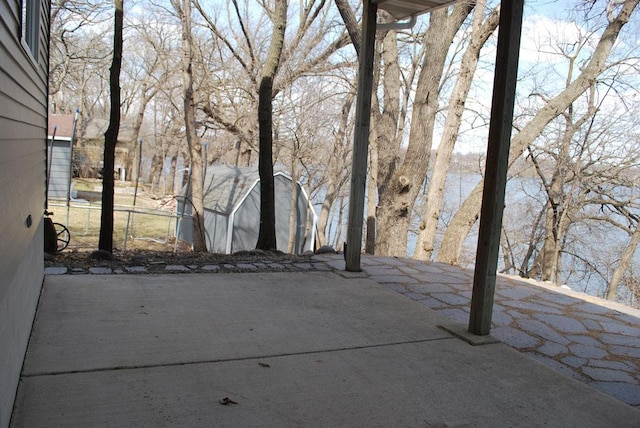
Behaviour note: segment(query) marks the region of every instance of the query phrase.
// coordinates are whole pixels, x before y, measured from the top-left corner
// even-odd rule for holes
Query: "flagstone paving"
[[[497,281],[491,335],[545,365],[614,397],[640,410],[640,311],[629,307],[584,294],[523,279],[499,275]],[[418,262],[410,259],[362,256],[363,275],[398,293],[448,317],[453,322],[467,325],[472,286],[473,271],[443,264]],[[302,271],[333,270],[345,276],[343,255],[339,254],[314,255],[306,262],[288,263],[282,260],[275,262],[266,261],[229,263],[202,266],[171,264],[166,265],[164,273],[184,274],[191,272],[211,273],[271,271]],[[46,275],[70,274],[146,274],[149,270],[144,266],[132,266],[119,269],[97,266],[86,269],[51,266],[44,269]]]

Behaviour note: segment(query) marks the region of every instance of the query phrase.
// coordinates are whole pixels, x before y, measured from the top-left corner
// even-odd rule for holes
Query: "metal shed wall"
[[[227,253],[227,245],[229,221],[229,217],[222,214],[207,210],[204,218],[206,233],[206,242],[208,251],[215,253]]]
[[[261,195],[259,183],[257,183],[250,191],[249,193],[241,202],[233,216],[233,227],[231,248],[231,252],[255,249],[258,238],[260,218],[260,195]],[[276,218],[279,216],[276,213]]]
[[[49,172],[48,195],[48,199],[66,199],[71,177],[70,176],[70,140],[57,139],[49,144],[49,160],[51,168]]]
[[[238,251],[255,249],[258,237],[260,220],[260,189],[257,172],[250,169],[217,165],[207,169],[204,222],[205,221],[207,249],[216,253],[230,253]],[[274,174],[276,215],[276,229],[277,249],[286,252],[288,248],[289,234],[289,217],[292,195],[291,178],[281,172]],[[299,253],[314,249],[315,239],[316,214],[311,208],[306,194],[300,185],[296,184],[298,188],[298,197],[296,211],[297,225],[294,252]],[[192,232],[191,205],[187,202],[184,212],[185,216],[180,222],[179,238],[187,242],[192,243]],[[182,202],[183,198],[179,198],[177,206],[178,215],[182,212]],[[181,192],[182,196],[186,195],[186,188]]]
[[[256,185],[238,208],[233,219],[234,225],[232,247],[232,251],[249,250],[255,248],[258,238],[260,210],[260,186]],[[288,251],[289,233],[289,223],[292,193],[292,180],[282,173],[276,173],[274,177],[276,217],[276,241],[277,249],[284,252]],[[296,207],[296,234],[294,252],[298,254],[308,250],[313,250],[313,237],[315,222],[315,213],[311,214],[307,197],[300,185],[296,183],[298,190],[298,195]],[[309,230],[309,237],[304,236]]]

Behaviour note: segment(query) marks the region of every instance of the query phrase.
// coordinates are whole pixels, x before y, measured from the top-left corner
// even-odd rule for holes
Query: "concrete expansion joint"
[[[29,378],[46,377],[79,374],[126,371],[131,370],[149,369],[184,366],[190,366],[233,362],[250,361],[257,361],[262,367],[269,367],[264,361],[270,359],[308,355],[318,355],[334,353],[399,346],[450,340],[454,339],[454,337],[437,337],[431,338],[366,345],[313,350],[309,351],[269,354],[253,356],[214,359],[206,360],[182,361],[142,365],[104,367],[75,370],[48,372],[39,372],[23,373],[20,378]]]

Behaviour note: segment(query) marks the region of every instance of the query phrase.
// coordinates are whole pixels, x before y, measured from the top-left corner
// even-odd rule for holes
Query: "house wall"
[[[30,16],[31,22],[35,22],[33,37],[29,36],[32,46],[38,46],[33,55],[23,35],[22,26],[22,0],[0,0],[0,205],[3,214],[0,223],[0,236],[2,240],[0,247],[0,427],[8,426],[24,357],[43,280],[43,212],[45,201],[45,168],[46,160],[48,40],[49,0],[41,0],[35,14]]]

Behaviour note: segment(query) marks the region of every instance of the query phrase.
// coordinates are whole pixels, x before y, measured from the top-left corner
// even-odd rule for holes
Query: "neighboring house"
[[[48,66],[50,0],[0,0],[0,204],[2,215],[0,223],[0,316],[0,428],[9,426],[14,399],[44,277],[44,246],[43,211],[45,207]]]
[[[104,148],[104,135],[108,127],[109,121],[101,118],[82,118],[80,111],[76,129],[74,130],[74,115],[50,114],[48,126],[49,155],[48,159],[50,164],[48,193],[55,199],[66,198],[70,170],[73,177],[96,178],[101,176],[103,166]],[[115,155],[114,175],[116,179],[124,180],[129,177],[125,167],[129,153],[128,146],[132,138],[133,133],[130,126],[126,122],[121,125]],[[51,152],[51,140],[55,129],[55,141]],[[69,170],[69,153],[71,149],[71,156],[72,166]],[[73,146],[70,145],[73,137]]]
[[[48,162],[47,171],[47,197],[49,200],[54,199],[67,199],[70,188],[72,171],[71,166],[72,144],[74,117],[73,115],[60,115],[50,114],[48,122],[48,153],[47,158]]]
[[[260,220],[260,181],[258,171],[253,168],[215,165],[207,168],[204,189],[205,223],[207,247],[210,252],[228,254],[239,251],[255,249],[258,237]],[[292,179],[280,171],[274,174],[276,218],[276,241],[278,250],[287,252],[289,240],[289,230],[292,195]],[[304,189],[297,183],[298,195],[296,203],[296,231],[294,253],[299,254],[309,250],[314,250],[317,224],[317,216]],[[192,234],[191,205],[189,201],[190,194],[185,187],[178,198],[177,211],[179,218],[177,224],[177,236],[186,242],[192,243]],[[187,205],[182,204],[187,194]],[[180,220],[182,213],[188,214]]]
[[[104,150],[104,135],[110,122],[106,119],[96,118],[84,118],[79,125],[77,132],[77,142],[74,146],[73,151],[73,156],[74,170],[80,177],[95,178],[101,176],[103,166]],[[133,133],[128,123],[124,122],[120,125],[117,144],[115,151],[114,177],[121,180],[130,179],[128,170],[126,172],[127,159],[129,152],[128,146],[132,138]]]

